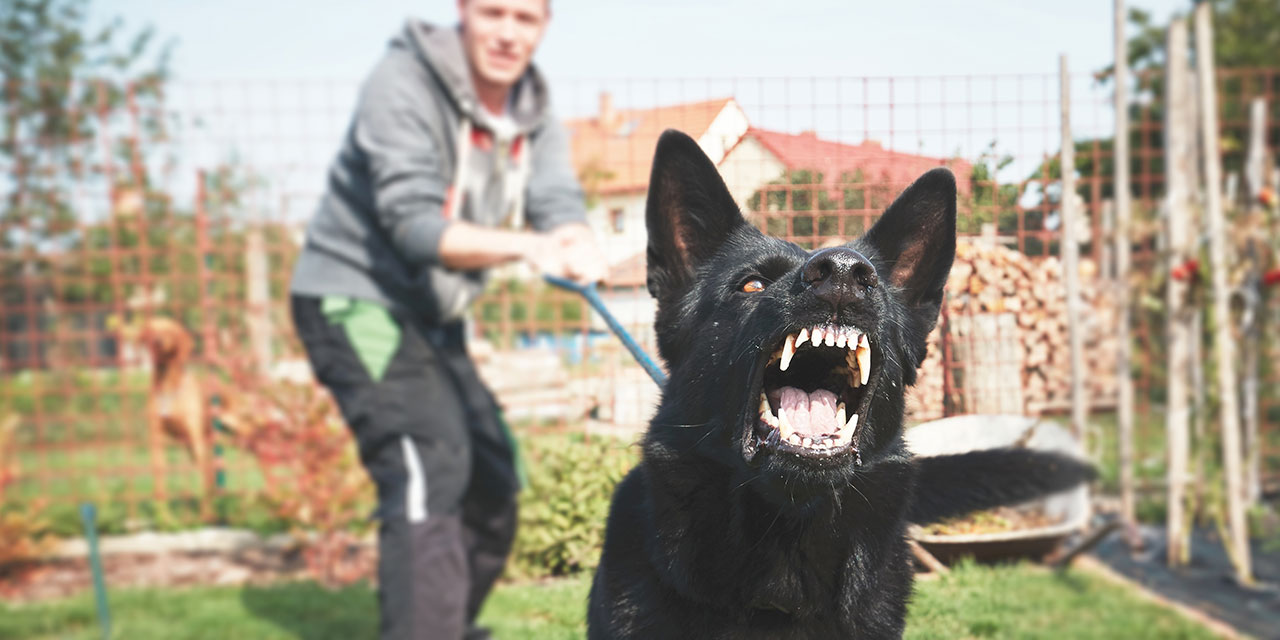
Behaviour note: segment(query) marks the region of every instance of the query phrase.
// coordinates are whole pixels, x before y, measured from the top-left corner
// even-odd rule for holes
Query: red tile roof
[[[878,142],[868,141],[855,145],[819,139],[814,132],[790,134],[751,128],[743,138],[753,138],[773,154],[789,171],[816,170],[823,175],[823,184],[828,185],[834,198],[840,191],[836,186],[842,175],[861,171],[864,181],[891,186],[895,194],[931,168],[949,166],[956,176],[959,190],[963,193],[969,192],[972,164],[959,158],[946,159],[886,150]]]
[[[622,288],[643,287],[647,285],[647,260],[645,251],[642,251],[610,267],[605,283],[609,288]]]
[[[602,96],[602,114],[595,117],[568,120],[565,124],[570,133],[573,162],[585,189],[599,193],[619,193],[645,190],[649,179],[652,157],[659,135],[668,128],[681,130],[695,139],[700,138],[733,98],[726,98],[648,109],[612,109],[608,106],[611,101],[607,96]],[[595,175],[595,180],[583,175],[585,171]]]

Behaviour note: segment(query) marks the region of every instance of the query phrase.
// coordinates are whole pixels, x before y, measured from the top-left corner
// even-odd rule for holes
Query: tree
[[[41,314],[56,309],[59,293],[48,278],[63,267],[49,256],[94,241],[83,229],[84,213],[77,211],[77,197],[87,194],[141,193],[144,205],[149,192],[143,163],[144,141],[163,137],[165,123],[159,106],[164,83],[168,78],[168,46],[156,50],[151,28],[127,34],[119,18],[96,30],[89,23],[86,0],[0,0],[0,95],[5,109],[0,131],[0,161],[6,169],[5,196],[0,205],[0,309],[0,327],[15,334],[53,322]],[[29,350],[22,354],[1,354],[25,360],[40,355]],[[130,135],[118,135],[127,123]],[[111,167],[124,167],[132,170],[113,171]]]

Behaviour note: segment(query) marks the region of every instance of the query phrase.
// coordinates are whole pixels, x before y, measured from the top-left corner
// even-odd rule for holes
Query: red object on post
[[[1198,259],[1192,258],[1179,265],[1174,267],[1171,272],[1172,277],[1177,280],[1184,281],[1193,278],[1199,269]]]

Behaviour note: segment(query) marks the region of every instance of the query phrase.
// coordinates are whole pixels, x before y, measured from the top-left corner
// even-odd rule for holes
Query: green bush
[[[564,575],[593,570],[598,561],[602,547],[605,524],[614,487],[639,459],[638,448],[616,439],[598,437],[586,438],[580,434],[554,434],[524,438],[520,444],[528,471],[528,485],[520,498],[519,527],[508,572],[516,577],[529,578]]]

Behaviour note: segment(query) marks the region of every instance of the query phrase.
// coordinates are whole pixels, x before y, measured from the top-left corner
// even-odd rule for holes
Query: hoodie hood
[[[460,32],[460,25],[449,28],[435,26],[417,19],[408,19],[401,33],[393,39],[392,46],[408,47],[440,83],[457,108],[468,119],[490,129],[491,119],[486,109],[482,108],[475,93]],[[525,134],[541,125],[549,112],[549,94],[545,81],[532,63],[513,88],[510,103],[510,114],[521,134]]]

